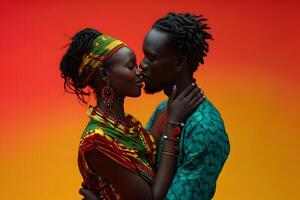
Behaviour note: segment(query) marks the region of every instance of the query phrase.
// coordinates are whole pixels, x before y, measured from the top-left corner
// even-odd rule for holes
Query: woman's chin
[[[141,96],[141,88],[140,88],[135,91],[133,91],[132,95],[129,96],[132,97],[137,97]]]

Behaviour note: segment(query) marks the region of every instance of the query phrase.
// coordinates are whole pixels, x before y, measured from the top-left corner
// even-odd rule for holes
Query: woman
[[[124,100],[126,96],[133,97],[138,97],[141,93],[142,81],[137,67],[135,54],[122,41],[112,38],[93,29],[85,29],[75,34],[66,53],[62,59],[60,67],[66,92],[75,93],[82,102],[86,103],[85,97],[90,95],[85,91],[85,87],[90,87],[96,95],[97,105],[88,109],[87,114],[91,118],[82,135],[79,148],[78,161],[79,168],[84,180],[84,187],[92,191],[99,199],[163,199],[176,171],[178,140],[181,130],[181,125],[191,113],[203,100],[200,90],[192,85],[188,86],[184,91],[175,98],[176,90],[175,85],[168,105],[166,114],[161,117],[153,127],[149,135],[139,121],[132,116],[124,113]],[[160,167],[154,172],[156,147],[155,143],[161,136],[161,126],[165,127],[163,130],[165,142]],[[194,106],[187,106],[186,102],[194,102]]]

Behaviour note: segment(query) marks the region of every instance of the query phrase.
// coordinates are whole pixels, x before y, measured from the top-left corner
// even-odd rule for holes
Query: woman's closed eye
[[[131,70],[135,68],[137,68],[137,64],[132,64],[132,63],[128,65],[128,68]]]

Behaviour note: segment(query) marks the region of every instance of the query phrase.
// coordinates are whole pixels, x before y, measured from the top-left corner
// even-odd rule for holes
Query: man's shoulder
[[[168,100],[167,98],[165,101],[164,99],[161,103],[160,102],[156,108],[156,111],[162,110],[163,109],[167,106]]]
[[[201,148],[205,148],[209,143],[221,143],[225,144],[229,143],[228,137],[225,129],[223,121],[220,114],[216,108],[209,100],[205,100],[189,118],[186,122],[186,125],[184,129],[184,138],[186,143],[190,146],[201,146]]]
[[[153,112],[149,120],[148,121],[147,126],[146,124],[146,129],[149,133],[153,123],[153,121],[157,113],[165,108],[167,104],[168,100],[165,100],[163,101],[159,104],[158,105],[154,111]]]
[[[198,106],[194,113],[187,119],[186,124],[189,127],[196,126],[194,125],[199,125],[205,128],[205,126],[209,126],[222,125],[224,124],[223,120],[218,110],[210,101],[206,99],[202,104]]]

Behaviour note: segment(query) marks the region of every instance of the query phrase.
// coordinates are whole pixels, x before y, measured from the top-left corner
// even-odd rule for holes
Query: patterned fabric
[[[200,200],[208,200],[213,198],[215,192],[217,179],[229,154],[230,148],[229,140],[220,115],[216,108],[206,99],[187,120],[180,136],[179,151],[179,156],[177,166],[177,170],[172,183],[165,198],[168,200],[191,200],[195,199]],[[163,101],[156,109],[149,121],[146,128],[149,132],[151,128],[153,120],[158,112],[165,108],[167,101]],[[157,166],[159,166],[160,160],[160,155],[162,151],[163,141],[161,140],[158,148],[157,157]]]
[[[117,199],[122,199],[121,195],[117,192],[115,188],[109,181],[99,174],[90,169],[85,158],[84,153],[93,150],[97,150],[117,163],[143,178],[147,182],[152,185],[154,174],[152,168],[155,163],[156,149],[154,138],[145,131],[140,122],[130,115],[126,115],[127,121],[131,121],[132,127],[120,123],[113,119],[105,115],[98,110],[92,107],[90,107],[87,112],[88,115],[91,119],[84,131],[82,135],[79,147],[78,162],[79,168],[84,180],[85,185],[88,189],[93,191],[98,195],[100,199],[108,199],[112,200]]]
[[[118,50],[122,47],[127,45],[126,44],[119,40],[118,40],[106,35],[99,35],[93,42],[92,47],[89,53],[85,54],[82,59],[82,62],[80,66],[78,71],[80,79],[80,83],[84,86],[86,85],[96,71]]]

